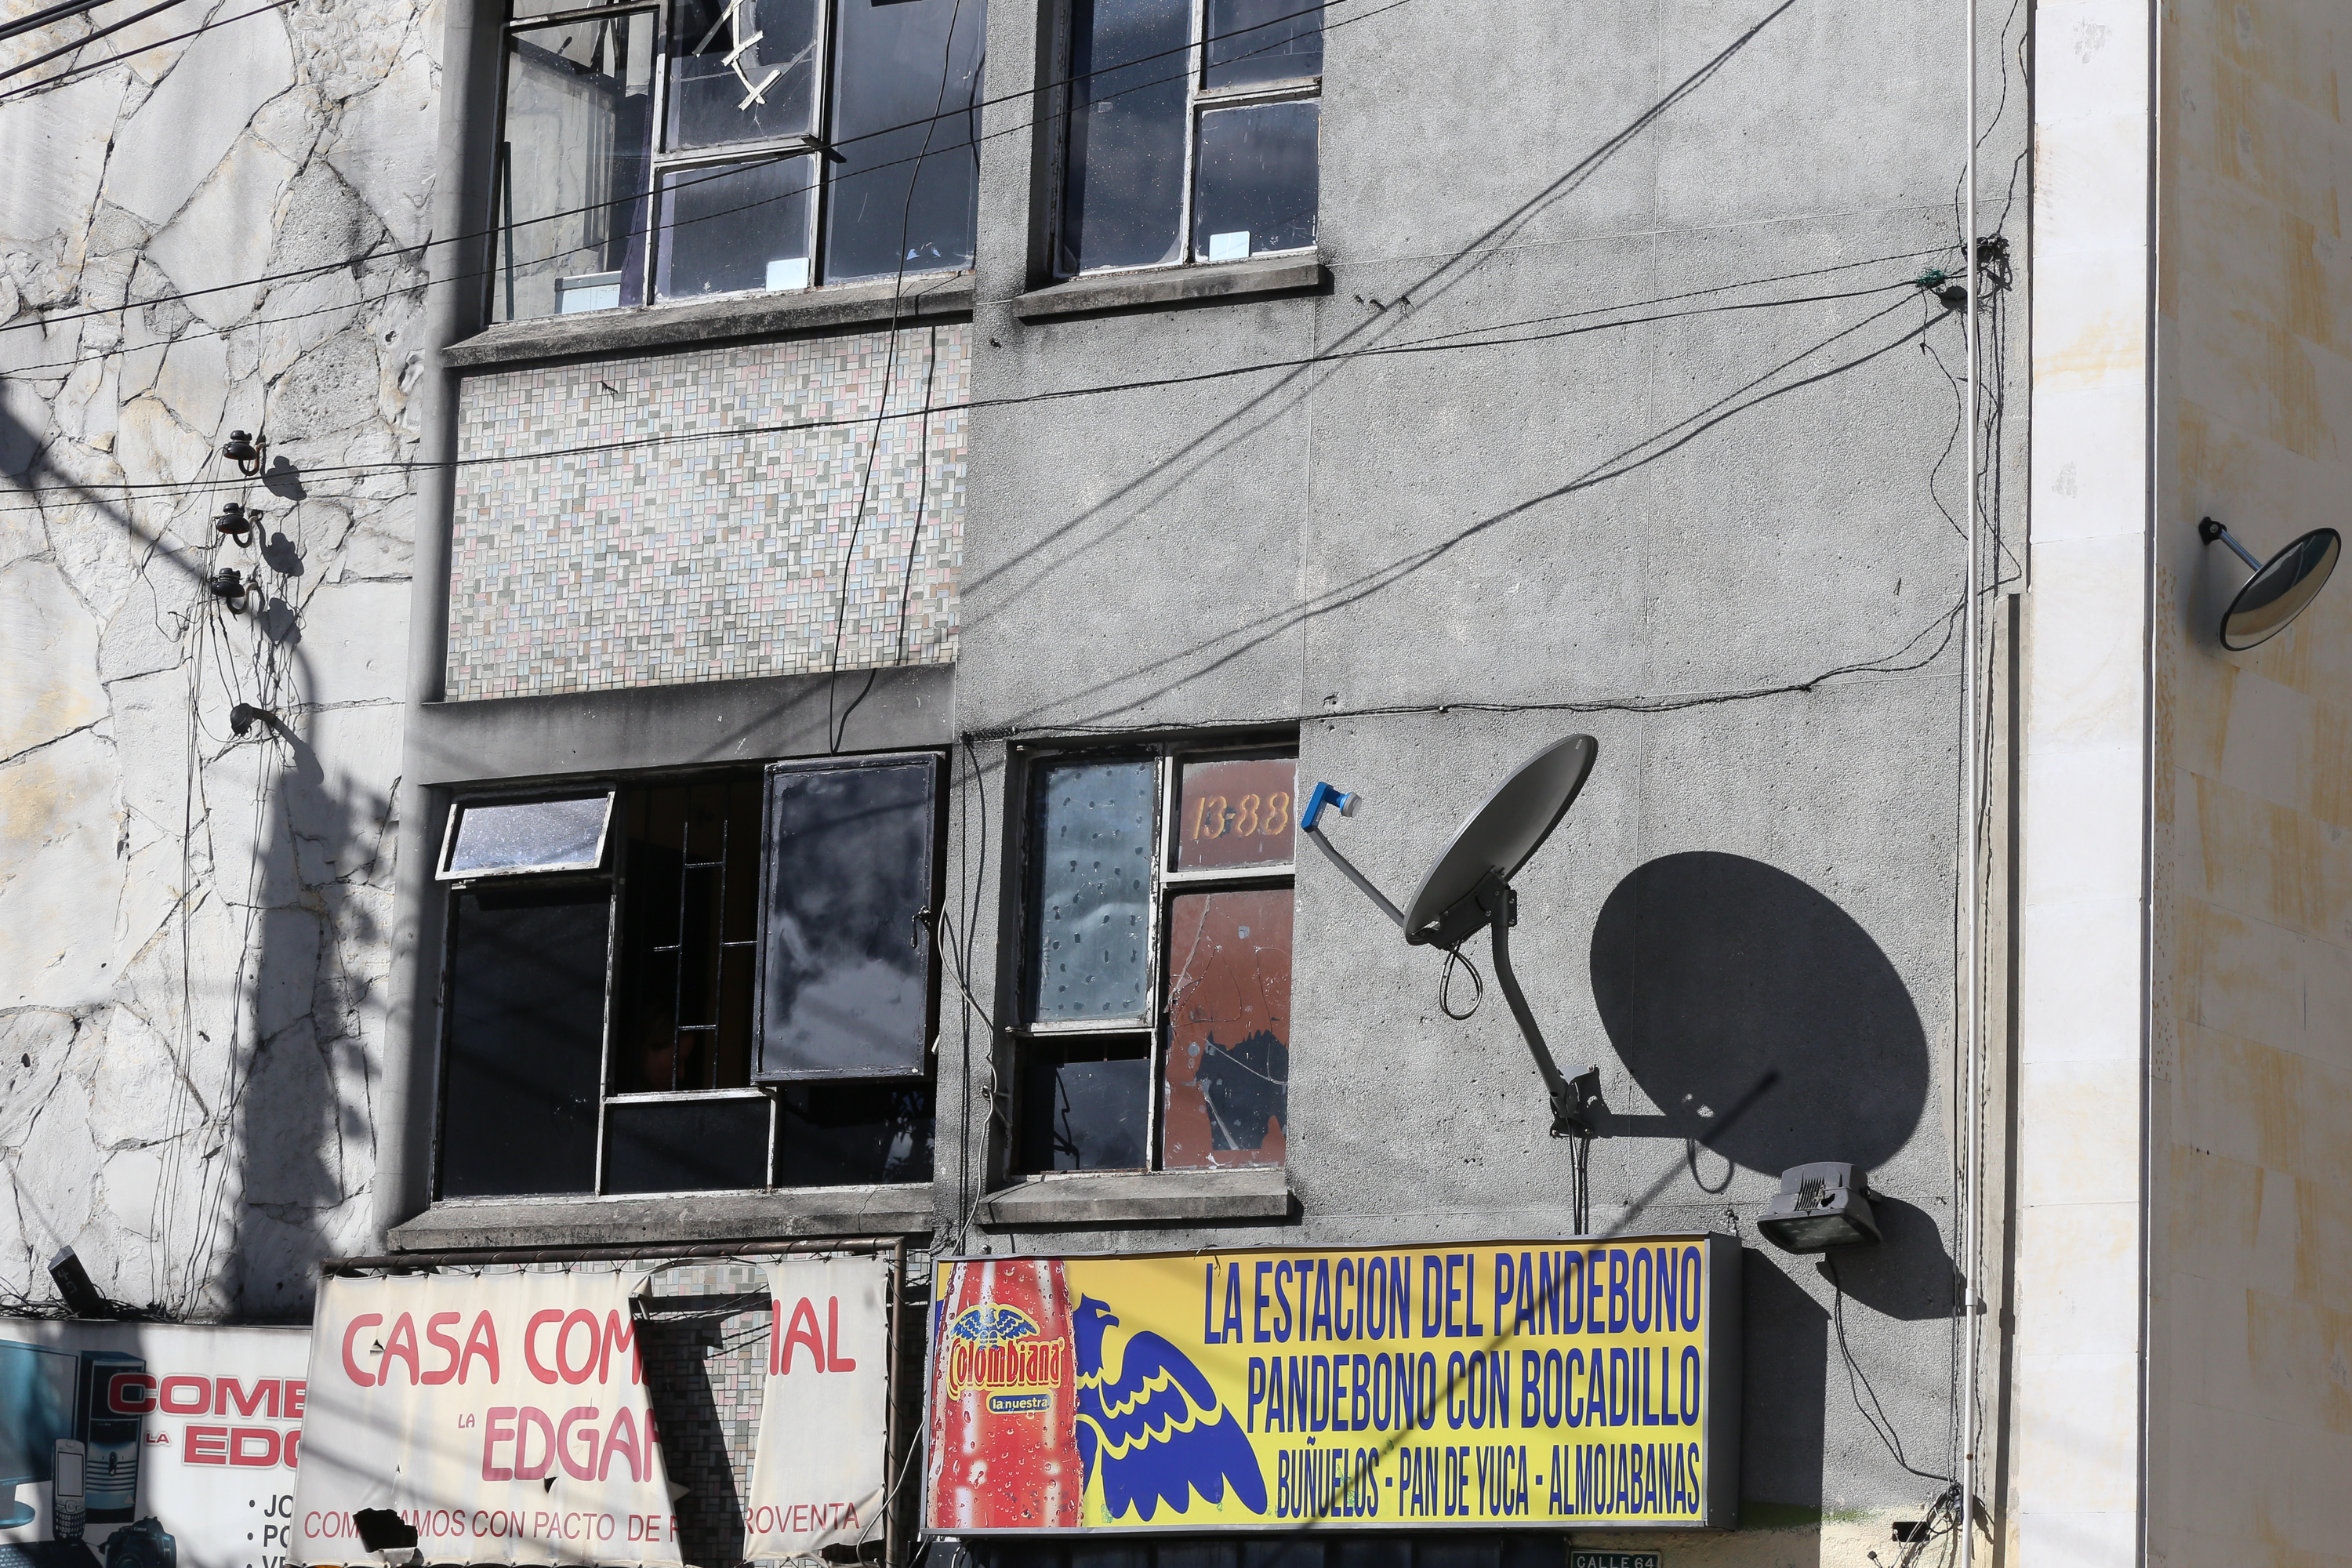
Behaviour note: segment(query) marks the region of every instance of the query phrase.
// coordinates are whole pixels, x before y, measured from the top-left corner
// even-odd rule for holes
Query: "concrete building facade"
[[[1961,1479],[1977,1499],[1967,1552],[2016,1563],[2328,1557],[2327,1483],[2352,1472],[2343,884],[2345,590],[2252,653],[2221,650],[2212,626],[2244,574],[2197,534],[2210,514],[2263,555],[2332,519],[2344,28],[2316,4],[1697,6],[1247,0],[453,0],[403,10],[308,0],[252,16],[170,11],[101,37],[111,5],[13,38],[0,92],[0,436],[10,690],[0,892],[6,1287],[29,1298],[68,1245],[111,1296],[196,1319],[302,1321],[319,1261],[903,1242],[916,1296],[931,1258],[1727,1232],[1743,1247],[1739,1527],[1663,1542],[1708,1563],[1957,1560]],[[1551,1109],[1485,952],[1414,946],[1295,828],[1318,781],[1361,795],[1328,837],[1396,900],[1515,765],[1574,731],[1599,744],[1590,784],[1517,883],[1516,968],[1561,1068],[1597,1071],[1596,1140],[1551,1137]],[[737,1265],[674,1269],[675,1377],[715,1391],[670,1459],[748,1475]],[[1866,1170],[1883,1238],[1820,1257],[1780,1250],[1756,1226],[1789,1168],[1830,1160]],[[1465,1546],[1483,1563],[1559,1550],[1558,1534]],[[1657,1535],[1577,1528],[1576,1549],[1659,1550]],[[723,1559],[731,1521],[702,1500],[695,1551]],[[250,544],[215,526],[228,501],[257,514]]]

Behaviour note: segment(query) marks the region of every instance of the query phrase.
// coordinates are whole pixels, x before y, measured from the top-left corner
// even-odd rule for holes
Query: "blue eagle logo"
[[[1034,1321],[1018,1308],[999,1303],[985,1303],[967,1309],[955,1317],[949,1331],[957,1338],[980,1344],[998,1344],[1035,1336],[1039,1331]]]
[[[1254,1450],[1207,1378],[1181,1352],[1157,1332],[1142,1331],[1129,1336],[1115,1376],[1103,1365],[1104,1331],[1120,1321],[1103,1301],[1085,1295],[1073,1310],[1073,1333],[1076,1360],[1076,1436],[1082,1465],[1082,1485],[1090,1484],[1100,1463],[1105,1504],[1114,1519],[1134,1507],[1148,1523],[1163,1500],[1177,1513],[1187,1511],[1193,1489],[1211,1504],[1221,1503],[1229,1481],[1236,1498],[1262,1514],[1267,1503],[1263,1478]]]

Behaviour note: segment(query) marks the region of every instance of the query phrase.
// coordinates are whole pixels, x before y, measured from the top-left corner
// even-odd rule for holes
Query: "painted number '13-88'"
[[[1191,836],[1195,840],[1220,838],[1230,829],[1236,837],[1266,837],[1281,834],[1288,829],[1291,795],[1277,791],[1270,795],[1244,795],[1234,807],[1225,796],[1203,796],[1197,801]]]

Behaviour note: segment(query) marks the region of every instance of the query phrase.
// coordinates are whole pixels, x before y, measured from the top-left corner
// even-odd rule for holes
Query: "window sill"
[[[929,1235],[934,1225],[931,1183],[652,1196],[443,1201],[388,1232],[390,1251],[615,1246],[667,1242],[782,1240],[834,1236]]]
[[[1326,273],[1318,251],[1234,262],[1203,263],[1150,270],[1081,277],[1021,295],[1012,301],[1015,314],[1024,321],[1077,315],[1117,312],[1179,303],[1307,291],[1323,287]]]
[[[1297,1205],[1284,1168],[1268,1167],[1229,1171],[1125,1173],[1037,1176],[986,1196],[978,1206],[977,1216],[982,1225],[996,1228],[1094,1224],[1185,1223],[1290,1218]]]
[[[443,363],[450,368],[469,369],[709,343],[789,333],[887,326],[893,321],[894,279],[781,293],[545,317],[498,324],[443,350]],[[970,314],[974,299],[971,272],[909,278],[896,300],[896,317],[902,325]]]

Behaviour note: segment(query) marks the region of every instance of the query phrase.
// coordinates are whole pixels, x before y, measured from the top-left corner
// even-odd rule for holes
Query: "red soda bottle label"
[[[1076,1528],[1080,1521],[1083,1474],[1076,1447],[1070,1329],[1062,1265],[1054,1259],[1013,1258],[948,1264],[936,1298],[929,1469],[928,1523],[940,1531]]]

